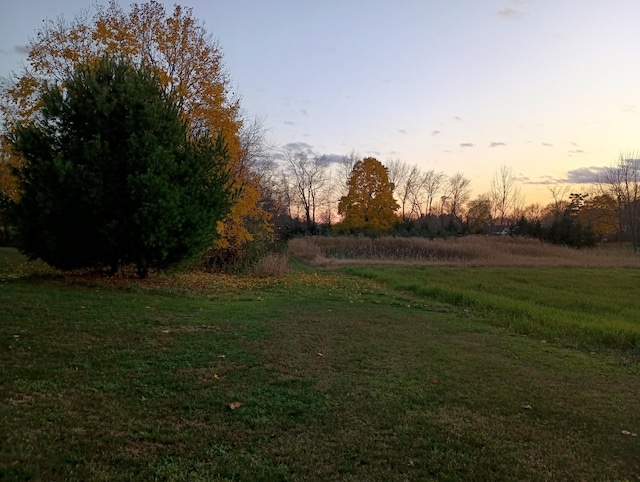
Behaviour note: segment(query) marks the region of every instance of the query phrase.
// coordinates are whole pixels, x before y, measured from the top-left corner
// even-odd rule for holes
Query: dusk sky
[[[240,95],[246,115],[264,118],[271,140],[279,146],[294,145],[308,147],[321,154],[343,155],[353,151],[385,161],[395,159],[451,174],[462,171],[471,181],[475,196],[488,190],[492,176],[503,163],[515,169],[528,202],[550,200],[548,187],[559,182],[572,184],[576,192],[602,167],[614,164],[621,153],[640,152],[640,4],[639,0],[389,0],[271,0],[172,0],[164,2],[170,13],[175,2],[193,8],[193,14],[220,43],[234,89]],[[19,70],[26,56],[25,46],[45,18],[70,17],[91,4],[81,0],[7,0],[0,22],[0,77]]]

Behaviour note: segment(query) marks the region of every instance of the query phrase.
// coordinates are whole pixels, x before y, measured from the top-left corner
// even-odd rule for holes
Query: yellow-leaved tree
[[[334,227],[338,231],[388,233],[399,219],[394,212],[400,207],[393,196],[394,184],[389,179],[387,168],[375,158],[368,157],[355,163],[350,177],[348,181],[348,194],[340,199],[338,207],[338,213],[344,216],[343,221]]]
[[[169,15],[162,4],[154,0],[141,4],[133,4],[127,12],[116,1],[112,0],[107,7],[98,7],[92,16],[87,10],[79,14],[71,21],[60,18],[46,22],[29,44],[27,66],[1,94],[0,108],[7,124],[28,122],[38,109],[38,93],[45,83],[59,85],[78,64],[96,61],[105,53],[125,56],[138,65],[144,63],[156,69],[163,86],[179,96],[181,109],[193,133],[206,130],[215,136],[222,135],[227,145],[233,186],[240,193],[228,217],[218,225],[217,249],[238,250],[258,232],[270,231],[268,214],[259,207],[260,193],[259,177],[250,168],[248,160],[249,154],[241,141],[242,119],[239,100],[229,88],[230,83],[222,61],[222,53],[216,41],[206,31],[202,23],[193,18],[192,9],[176,5]],[[16,199],[19,195],[10,173],[12,167],[23,161],[14,154],[8,155],[8,144],[4,138],[3,149],[6,159],[0,166],[1,191]]]

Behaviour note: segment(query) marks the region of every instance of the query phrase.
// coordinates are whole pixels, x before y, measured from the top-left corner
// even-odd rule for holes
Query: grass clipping
[[[483,266],[548,267],[640,267],[640,256],[635,256],[628,247],[614,245],[585,249],[578,249],[554,245],[533,239],[520,237],[476,236],[442,239],[384,237],[378,238],[356,237],[322,237],[318,236],[293,239],[289,243],[289,250],[292,255],[313,266],[330,268],[356,264],[379,265],[423,265],[468,267]]]

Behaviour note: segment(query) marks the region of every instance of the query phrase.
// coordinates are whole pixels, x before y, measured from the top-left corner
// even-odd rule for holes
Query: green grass
[[[609,353],[572,348],[524,335],[488,315],[502,316],[499,305],[488,309],[411,290],[403,293],[397,281],[377,282],[339,272],[297,273],[286,279],[254,286],[238,277],[238,287],[212,287],[186,293],[154,284],[66,281],[60,276],[28,276],[30,266],[12,252],[0,249],[0,479],[5,480],[539,480],[637,480],[640,469],[640,438],[622,432],[640,433],[640,365]],[[474,283],[494,284],[496,275],[485,269],[476,273]],[[562,276],[577,285],[585,273],[561,269]],[[579,312],[589,312],[577,286],[573,290]],[[610,282],[625,285],[627,272],[612,271]],[[406,278],[418,282],[420,272],[406,271]],[[396,276],[394,269],[385,268],[378,275]]]
[[[512,328],[521,333],[535,335],[553,341],[589,347],[605,347],[627,349],[640,348],[640,271],[629,269],[600,268],[596,269],[560,268],[457,268],[423,267],[348,267],[345,272],[381,282],[394,289],[431,301],[438,301],[470,310],[485,317],[489,322]]]

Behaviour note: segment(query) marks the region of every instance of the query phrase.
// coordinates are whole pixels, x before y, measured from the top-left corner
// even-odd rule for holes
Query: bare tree
[[[568,201],[565,200],[565,197],[570,193],[571,189],[571,185],[556,185],[547,188],[552,196],[553,200],[552,206],[553,216],[557,219],[562,215],[568,206]]]
[[[513,210],[521,203],[521,192],[516,183],[517,179],[513,169],[503,164],[494,175],[491,185],[491,193],[490,195],[495,215],[500,225],[504,225],[507,218],[508,214],[513,214]]]
[[[395,174],[397,179],[394,183],[394,192],[395,196],[399,202],[400,206],[402,220],[406,221],[413,210],[411,207],[411,199],[416,197],[421,181],[421,173],[419,169],[416,165],[411,166],[401,161],[394,161]]]
[[[355,165],[357,161],[361,160],[361,156],[359,154],[352,150],[349,154],[345,155],[337,162],[336,169],[336,176],[335,180],[339,188],[337,194],[339,198],[348,194],[348,183]]]
[[[438,194],[441,190],[446,179],[446,176],[441,172],[436,172],[433,170],[429,170],[423,174],[423,177],[421,185],[421,189],[425,197],[425,214],[429,215],[433,214],[432,209],[434,200],[436,199]]]
[[[327,183],[328,162],[326,157],[306,151],[300,151],[288,150],[285,154],[285,159],[294,189],[297,200],[304,211],[304,217],[308,230],[314,230],[316,223],[316,211],[320,205],[322,191],[325,187]]]
[[[520,211],[520,216],[525,218],[527,221],[532,222],[539,221],[542,219],[543,211],[543,207],[538,203],[534,203],[523,207]]]
[[[268,131],[262,118],[255,117],[250,119],[244,119],[239,135],[241,146],[242,164],[250,168],[259,176],[263,171],[262,167],[264,163],[273,163],[273,153],[275,149],[275,145],[268,139]]]
[[[606,190],[611,195],[616,202],[619,219],[619,225],[620,235],[624,231],[628,231],[631,236],[634,252],[638,251],[638,247],[640,240],[640,157],[638,153],[630,152],[625,154],[621,154],[617,163],[613,166],[606,169],[603,174],[600,184],[605,192]]]
[[[404,185],[406,179],[409,174],[410,166],[406,163],[399,159],[384,162],[386,169],[387,167],[389,181],[394,184],[394,196],[397,200],[400,198],[399,189],[400,186]]]
[[[260,190],[260,204],[265,210],[273,215],[277,215],[283,208],[279,195],[279,184],[278,173],[279,167],[274,157],[275,145],[268,139],[268,132],[263,119],[256,117],[249,119],[244,119],[239,135],[241,146],[240,154],[242,157],[240,165],[242,169],[248,169],[253,177],[257,179]]]
[[[449,206],[450,214],[455,218],[460,215],[460,212],[465,203],[469,200],[471,194],[470,181],[461,173],[459,172],[449,177],[447,184],[449,195]]]
[[[493,228],[492,209],[492,195],[488,193],[479,195],[476,199],[470,201],[468,207],[466,218],[467,218],[467,229],[473,234],[484,234],[490,232]]]

